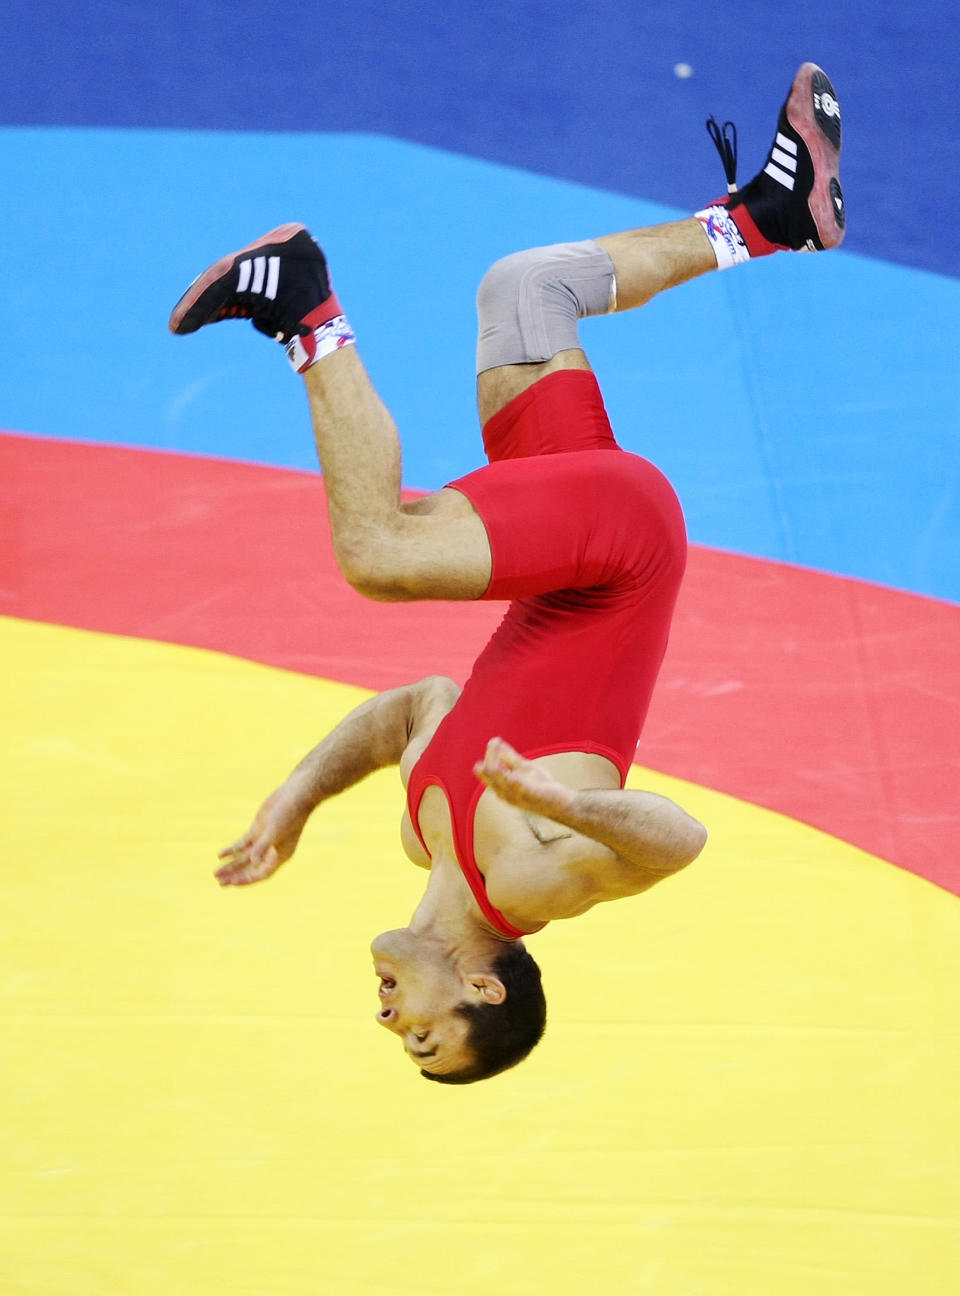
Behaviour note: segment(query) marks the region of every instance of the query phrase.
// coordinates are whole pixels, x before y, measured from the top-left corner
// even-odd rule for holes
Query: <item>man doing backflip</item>
[[[846,217],[839,183],[840,113],[833,87],[821,69],[807,62],[793,81],[764,168],[737,192],[730,147],[725,148],[730,193],[688,220],[506,256],[489,270],[479,289],[478,404],[488,465],[413,503],[402,503],[399,438],[360,361],[349,324],[329,283],[324,256],[303,225],[284,225],[216,263],[193,283],[172,313],[170,328],[181,335],[226,318],[246,318],[281,343],[306,384],[337,560],[349,584],[375,600],[511,600],[505,618],[475,664],[463,692],[449,679],[434,677],[375,696],[346,717],[264,802],[247,833],[221,853],[220,884],[243,885],[268,877],[291,856],[312,811],[381,766],[399,765],[407,796],[400,834],[409,859],[429,871],[424,894],[407,927],[378,935],[371,947],[380,985],[378,1018],[430,1080],[462,1084],[500,1072],[525,1057],[544,1031],[545,1005],[539,971],[522,940],[552,920],[577,916],[598,903],[638,894],[696,859],[707,839],[704,826],[663,796],[623,788],[664,652],[687,552],[683,516],[671,486],[651,464],[617,446],[577,332],[579,318],[638,307],[661,291],[703,274],[783,249],[824,250],[842,242]]]

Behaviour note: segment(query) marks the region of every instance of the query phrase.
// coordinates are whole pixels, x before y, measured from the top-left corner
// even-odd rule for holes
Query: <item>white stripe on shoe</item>
[[[778,130],[767,164],[763,171],[792,192],[795,184],[795,176],[797,165],[797,144]]]
[[[777,163],[791,173],[794,173],[796,169],[796,158],[776,147],[771,151],[770,160]]]
[[[252,259],[245,259],[239,263],[238,269],[239,273],[236,291],[240,293],[248,291],[263,295],[270,300],[276,299],[279,280],[280,256],[263,257],[259,256]]]
[[[764,169],[765,173],[780,183],[786,188],[791,191],[794,189],[795,177],[791,174],[782,170],[771,161]]]

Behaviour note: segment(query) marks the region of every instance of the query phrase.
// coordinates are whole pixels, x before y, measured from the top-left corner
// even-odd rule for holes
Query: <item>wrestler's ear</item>
[[[489,973],[468,974],[466,980],[481,1002],[496,1005],[501,1004],[507,996],[506,988],[502,981],[494,975]]]

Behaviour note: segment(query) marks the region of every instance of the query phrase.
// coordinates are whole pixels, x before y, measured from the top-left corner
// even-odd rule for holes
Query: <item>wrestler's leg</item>
[[[334,549],[345,577],[361,592],[376,599],[476,599],[487,589],[491,569],[490,549],[483,524],[463,494],[447,489],[409,506],[400,502],[401,452],[396,425],[374,389],[357,352],[354,335],[329,282],[325,256],[304,226],[293,223],[273,229],[241,250],[218,260],[192,282],[170,315],[170,329],[182,335],[225,319],[246,318],[261,332],[283,343],[292,366],[305,380],[319,458],[324,473]]]
[[[831,81],[816,64],[806,63],[799,68],[780,113],[765,165],[746,186],[736,188],[736,149],[718,127],[715,136],[727,174],[729,194],[687,220],[600,238],[590,243],[561,245],[506,259],[492,267],[496,292],[481,285],[478,397],[483,424],[506,403],[556,368],[588,368],[575,333],[578,317],[641,306],[655,294],[715,268],[724,268],[781,250],[822,251],[839,245],[845,234],[846,212],[838,175],[842,138],[840,107]],[[603,290],[612,272],[616,279],[615,297],[606,303]]]
[[[334,549],[345,578],[362,593],[383,600],[479,598],[488,588],[492,568],[490,546],[483,522],[462,491],[444,490],[406,506],[401,502],[401,448],[396,426],[369,379],[339,305],[330,288],[322,253],[303,228],[289,225],[271,233],[234,256],[217,263],[195,281],[176,308],[170,326],[181,333],[238,313],[250,315],[263,331],[289,337],[288,354],[305,379],[319,461],[324,473]],[[565,256],[565,279],[577,286],[584,307],[568,303],[566,282],[558,287],[550,262],[550,249],[506,259],[485,281],[499,301],[512,291],[517,265],[524,267],[532,295],[534,345],[550,349],[552,337],[568,335],[575,344],[577,313],[611,308],[614,275],[624,273],[635,297],[641,276],[645,278],[647,296],[701,270],[686,249],[700,240],[712,260],[708,243],[696,220],[615,238],[611,254],[594,244]],[[515,394],[555,367],[588,367],[582,351],[567,347],[544,363],[500,366],[481,376],[481,382]],[[550,321],[545,340],[538,337],[537,316],[544,300]],[[309,335],[298,333],[299,321],[314,327]],[[276,282],[271,286],[269,266],[275,265]],[[635,249],[653,243],[642,257]]]
[[[490,544],[480,516],[461,490],[443,490],[407,506],[400,501],[401,449],[396,426],[369,379],[327,278],[323,254],[301,226],[288,226],[275,231],[211,267],[188,290],[172,315],[171,328],[180,334],[234,315],[248,315],[262,331],[284,338],[290,357],[305,379],[319,461],[324,473],[334,550],[346,580],[367,596],[384,600],[480,598],[488,588],[492,569]],[[581,277],[581,294],[588,309],[610,309],[614,275],[624,274],[633,298],[643,289],[647,296],[706,269],[703,253],[716,264],[697,222],[692,221],[615,238],[610,252],[592,244],[571,278]],[[498,406],[554,368],[588,368],[586,357],[574,344],[541,363],[499,366],[481,376],[482,389]],[[550,273],[543,282],[537,253],[533,276],[547,296],[556,296]],[[569,310],[560,288],[559,317]],[[576,343],[576,305],[570,338]],[[600,286],[593,282],[598,264],[601,270]],[[301,323],[314,331],[300,334]]]
[[[430,599],[469,600],[479,598],[488,586],[491,570],[490,548],[483,524],[470,503],[458,491],[442,490],[408,505],[401,502],[401,446],[395,423],[371,383],[355,346],[346,346],[313,365],[304,374],[318,455],[324,475],[333,541],[338,562],[347,580],[364,595],[383,600]]]
[[[576,332],[578,318],[641,306],[658,293],[717,268],[717,258],[700,221],[692,218],[667,224],[610,235],[585,243],[537,249],[498,261],[484,278],[478,295],[479,329],[477,394],[480,419],[483,424],[520,393],[557,369],[590,369]],[[515,356],[516,363],[491,363]]]

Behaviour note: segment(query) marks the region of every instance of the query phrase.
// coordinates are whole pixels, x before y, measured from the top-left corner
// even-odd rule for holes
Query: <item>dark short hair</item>
[[[543,1035],[546,1019],[546,1002],[542,986],[540,968],[521,942],[517,941],[497,956],[491,971],[505,984],[506,996],[501,1004],[473,1004],[462,1001],[454,1010],[469,1021],[469,1030],[465,1043],[475,1056],[472,1064],[456,1072],[437,1074],[421,1069],[421,1074],[429,1080],[446,1084],[466,1084],[490,1077],[514,1066],[527,1056]]]

